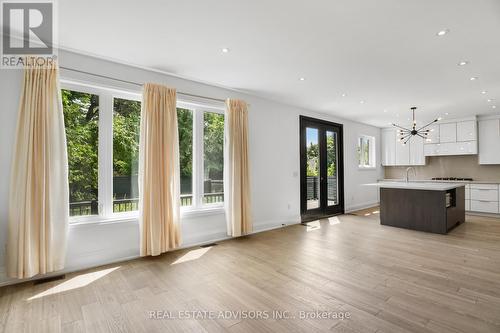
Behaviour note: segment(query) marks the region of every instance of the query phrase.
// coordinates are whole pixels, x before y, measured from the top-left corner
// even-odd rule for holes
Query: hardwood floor
[[[412,231],[379,225],[376,208],[319,222],[314,222],[307,226],[297,225],[223,242],[210,248],[197,248],[172,252],[156,258],[145,258],[66,275],[66,279],[37,285],[30,283],[0,288],[0,332],[174,332],[183,331],[204,332],[322,332],[500,332],[500,219],[467,215],[467,222],[445,236]],[[157,317],[191,315],[188,319],[150,319],[152,310]],[[273,311],[286,311],[291,318],[280,320],[272,317]],[[195,311],[211,311],[212,319],[191,318],[203,314]],[[300,314],[331,316],[323,319],[317,318],[299,319]],[[230,310],[241,312],[219,318],[213,318]],[[271,315],[268,319],[248,319],[243,316],[257,316]],[[343,320],[333,317],[340,315],[350,316]]]

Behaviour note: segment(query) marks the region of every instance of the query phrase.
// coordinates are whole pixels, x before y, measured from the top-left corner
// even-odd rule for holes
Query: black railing
[[[94,215],[98,215],[98,203],[95,199],[91,201],[83,201],[70,203],[70,216],[77,216]]]
[[[122,212],[135,211],[139,209],[138,205],[139,201],[138,197],[133,199],[121,199],[117,200],[117,199],[113,200],[113,212]]]
[[[307,200],[319,200],[319,177],[315,176],[306,176],[306,180]],[[327,185],[328,200],[335,201],[337,200],[337,176],[328,176]]]
[[[98,203],[95,199],[91,201],[70,202],[70,216],[79,216],[98,215]],[[139,198],[134,198],[132,199],[117,199],[113,200],[113,213],[122,212],[137,211],[139,207],[138,206]],[[203,204],[209,204],[224,202],[224,195],[221,191],[217,193],[208,193],[203,195]],[[189,206],[193,205],[193,198],[192,194],[185,194],[180,196],[181,206]]]

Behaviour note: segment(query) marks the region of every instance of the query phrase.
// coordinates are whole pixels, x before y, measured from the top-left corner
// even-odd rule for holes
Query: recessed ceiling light
[[[487,102],[492,102],[494,100],[492,99],[487,99]]]
[[[228,48],[222,48],[221,52],[222,51],[224,53],[229,53],[230,49]]]
[[[342,93],[341,96],[344,97],[346,96],[346,93]]]
[[[496,105],[493,105],[492,108],[495,109],[496,107]]]
[[[483,94],[483,95],[487,93],[487,91],[482,91],[481,94]]]
[[[446,111],[445,115],[449,115],[448,111],[447,113]]]
[[[471,77],[470,80],[473,81],[477,80],[479,78],[477,77]]]
[[[465,60],[463,61],[461,61],[457,64],[460,66],[464,66],[470,63],[468,62],[470,61]]]
[[[365,102],[366,101],[362,100],[361,99],[360,104],[364,104]]]
[[[441,37],[442,36],[446,35],[450,30],[448,29],[444,29],[436,33],[436,35]]]
[[[385,113],[388,111],[385,109],[382,111]]]
[[[306,78],[302,77],[298,79],[301,81],[305,81],[305,79]]]

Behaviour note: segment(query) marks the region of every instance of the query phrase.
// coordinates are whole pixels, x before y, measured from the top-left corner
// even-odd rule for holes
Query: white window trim
[[[120,98],[138,101],[142,101],[142,93],[117,89],[80,81],[76,81],[62,78],[60,82],[60,88],[98,95],[99,99],[98,170],[98,191],[99,215],[69,217],[69,223],[73,225],[97,223],[105,223],[126,222],[139,219],[139,211],[113,213],[113,98]],[[208,204],[202,204],[204,175],[203,160],[203,112],[225,113],[225,106],[223,102],[212,101],[208,102],[204,100],[194,98],[180,97],[177,102],[177,108],[183,108],[190,109],[193,113],[193,205],[181,207],[181,218],[219,214],[224,213],[224,203]]]
[[[376,164],[376,139],[374,136],[366,135],[360,135],[359,134],[358,139],[356,144],[358,148],[359,140],[362,139],[367,139],[370,143],[369,157],[370,163],[369,165],[360,165],[358,160],[358,170],[372,170],[377,169]],[[364,147],[360,147],[362,153]]]
[[[223,114],[225,110],[223,106],[219,106],[209,105],[207,106],[196,103],[188,102],[182,100],[177,103],[177,107],[185,108],[191,110],[193,113],[193,173],[192,177],[193,181],[193,206],[181,206],[181,216],[210,215],[208,214],[220,213],[224,212],[224,203],[203,204],[204,174],[204,144],[203,140],[204,120],[204,112],[209,112]]]

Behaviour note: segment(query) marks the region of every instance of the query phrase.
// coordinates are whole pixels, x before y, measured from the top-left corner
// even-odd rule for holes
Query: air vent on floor
[[[216,246],[219,244],[215,243],[211,243],[209,244],[201,245],[200,248],[204,248]]]
[[[54,281],[65,279],[65,275],[60,275],[56,276],[40,279],[34,281],[33,284],[36,285],[42,284]]]

